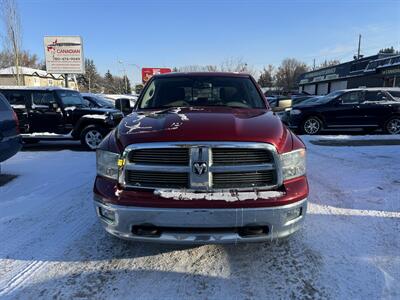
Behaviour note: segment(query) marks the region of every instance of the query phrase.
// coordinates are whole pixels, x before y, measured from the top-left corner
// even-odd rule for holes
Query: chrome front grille
[[[133,151],[129,152],[129,162],[133,163],[144,164],[169,165],[189,165],[189,148],[154,148],[152,149],[140,149]]]
[[[271,163],[273,159],[271,153],[263,149],[251,149],[219,148],[213,148],[212,153],[213,165],[225,165],[248,164],[256,164]]]
[[[213,188],[218,189],[222,189],[231,188],[234,186],[238,188],[255,187],[260,187],[268,185],[273,185],[275,181],[274,171],[270,170],[271,171],[249,172],[241,172],[219,173],[213,173],[212,178]]]
[[[158,172],[146,171],[126,170],[126,179],[129,185],[140,187],[154,187],[156,186],[162,188],[187,188],[189,183],[188,178],[189,178],[188,173],[174,173]]]
[[[120,176],[120,184],[126,187],[158,189],[159,188],[186,189],[194,191],[233,190],[272,189],[282,184],[282,179],[279,158],[274,146],[265,143],[227,142],[179,142],[175,143],[160,143],[134,144],[127,147],[124,153],[124,157],[126,162]]]

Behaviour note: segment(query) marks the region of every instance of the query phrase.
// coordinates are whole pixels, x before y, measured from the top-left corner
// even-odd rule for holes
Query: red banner
[[[153,75],[168,73],[172,72],[170,68],[142,68],[142,81],[144,85]]]

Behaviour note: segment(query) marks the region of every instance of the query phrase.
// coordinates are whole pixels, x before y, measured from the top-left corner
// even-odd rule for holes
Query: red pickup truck
[[[119,126],[104,139],[97,151],[97,175],[94,186],[94,203],[99,220],[107,232],[124,239],[178,243],[228,243],[265,241],[288,236],[299,229],[304,219],[307,207],[308,185],[305,173],[305,147],[301,140],[284,126],[278,117],[270,109],[259,87],[250,75],[231,73],[171,73],[152,77],[144,89],[136,104],[134,111],[120,122]]]

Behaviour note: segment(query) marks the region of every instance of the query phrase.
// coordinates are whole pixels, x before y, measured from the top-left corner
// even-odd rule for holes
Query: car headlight
[[[300,149],[286,153],[281,154],[280,157],[281,164],[283,175],[283,179],[286,180],[305,175],[306,169],[306,153],[305,149]]]
[[[119,169],[118,165],[120,156],[119,154],[107,151],[101,150],[97,150],[96,153],[96,160],[97,174],[108,178],[118,180],[118,173]]]
[[[290,114],[292,115],[296,115],[301,114],[301,110],[296,109],[292,109],[291,111],[290,109]]]

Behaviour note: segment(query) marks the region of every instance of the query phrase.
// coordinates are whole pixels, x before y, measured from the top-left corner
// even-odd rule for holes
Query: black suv
[[[318,134],[322,129],[361,128],[368,132],[381,128],[385,133],[396,134],[400,134],[400,88],[362,88],[356,89],[336,91],[310,102],[306,101],[302,104],[293,106],[291,110],[286,111],[284,116],[281,116],[283,122],[287,124],[290,128],[309,135]]]
[[[20,132],[25,142],[36,142],[43,139],[80,139],[82,144],[88,148],[94,150],[98,145],[106,134],[119,123],[123,116],[121,112],[115,109],[101,108],[90,108],[79,93],[73,90],[60,88],[0,88],[0,92],[5,96],[16,113],[20,123]]]

